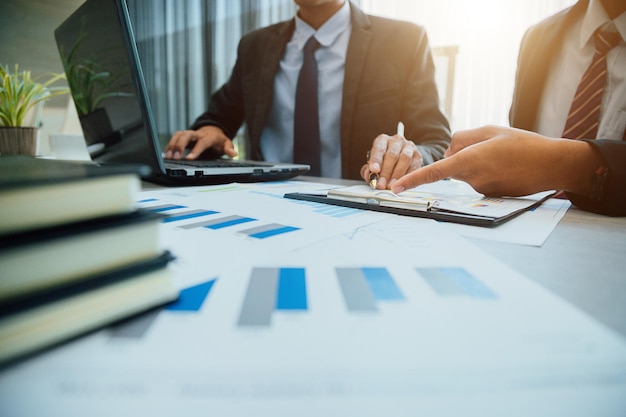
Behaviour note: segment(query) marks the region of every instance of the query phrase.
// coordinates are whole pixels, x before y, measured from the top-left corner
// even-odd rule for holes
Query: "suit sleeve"
[[[211,125],[216,126],[222,129],[226,136],[232,138],[236,135],[244,120],[244,104],[242,91],[243,79],[243,69],[244,65],[243,60],[247,55],[246,51],[246,39],[245,37],[239,42],[237,57],[233,70],[227,82],[211,95],[207,111],[198,117],[191,126],[190,128],[195,130],[207,125]]]
[[[626,216],[626,142],[620,141],[599,139],[588,141],[599,153],[603,158],[605,162],[605,166],[610,171],[605,182],[599,199],[594,199],[584,196],[568,193],[568,197],[574,205],[584,210],[612,216]]]
[[[520,45],[515,80],[515,87],[509,117],[511,127],[529,130],[535,130],[538,114],[538,106],[542,98],[548,74],[552,65],[552,60],[562,48],[563,38],[574,21],[584,14],[586,7],[586,2],[580,1],[575,6],[563,10],[530,27],[525,33]]]

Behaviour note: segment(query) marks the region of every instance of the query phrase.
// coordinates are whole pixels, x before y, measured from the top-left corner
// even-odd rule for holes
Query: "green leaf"
[[[31,75],[30,71],[26,70],[20,72],[18,64],[16,64],[12,73],[8,66],[0,65],[0,125],[18,127],[22,126],[25,116],[32,107],[57,95],[66,94],[68,90],[66,87],[51,87],[51,85],[66,77],[64,74],[54,74],[48,75],[46,80],[42,82],[34,80]]]

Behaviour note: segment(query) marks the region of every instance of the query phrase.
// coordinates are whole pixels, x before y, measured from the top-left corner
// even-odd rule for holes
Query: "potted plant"
[[[64,74],[53,74],[46,80],[42,82],[32,78],[30,71],[26,70],[20,71],[16,63],[13,73],[8,66],[0,65],[0,155],[17,154],[36,155],[38,126],[25,126],[24,122],[29,111],[37,105],[41,105],[47,100],[56,95],[67,93],[67,87],[51,86],[58,81],[65,78]]]

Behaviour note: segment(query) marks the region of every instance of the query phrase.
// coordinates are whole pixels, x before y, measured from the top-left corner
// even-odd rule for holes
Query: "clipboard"
[[[495,215],[484,215],[452,209],[452,205],[434,199],[426,203],[390,205],[384,203],[389,198],[375,198],[373,192],[368,196],[355,197],[350,199],[339,198],[319,193],[284,193],[284,198],[352,208],[435,220],[484,227],[495,227],[539,206],[545,201],[557,193],[554,191],[547,191],[536,194],[519,198],[503,198],[497,199],[505,202],[518,201],[523,198],[525,202],[521,207]],[[485,201],[489,200],[493,201],[497,200],[484,197]],[[348,189],[356,187],[345,187]]]

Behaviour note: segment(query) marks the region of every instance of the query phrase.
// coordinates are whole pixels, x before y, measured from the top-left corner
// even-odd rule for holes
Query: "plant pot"
[[[0,126],[0,155],[23,155],[36,156],[37,151],[38,133],[38,129],[34,127],[12,127]]]

